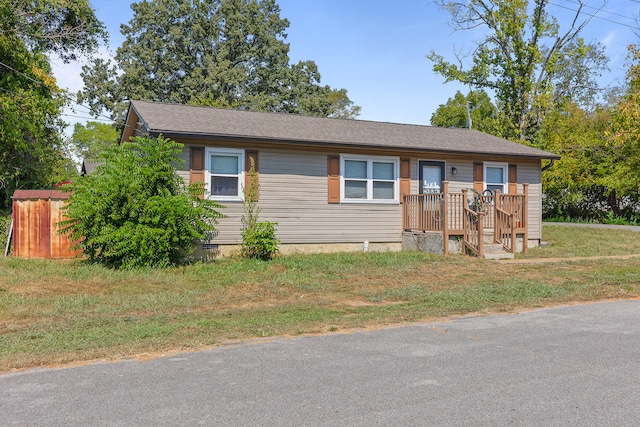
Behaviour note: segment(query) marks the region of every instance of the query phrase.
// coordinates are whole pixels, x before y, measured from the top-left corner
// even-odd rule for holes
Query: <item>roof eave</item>
[[[129,101],[129,107],[125,119],[125,124],[121,134],[120,141],[121,143],[129,140],[133,135],[134,137],[140,123],[145,131],[145,132],[149,133],[150,128],[148,124],[142,117],[135,105],[135,101]],[[135,117],[135,123],[130,123],[132,116]]]
[[[358,148],[399,151],[404,152],[424,152],[442,154],[448,154],[453,153],[459,155],[477,155],[499,157],[511,157],[527,159],[554,160],[559,160],[560,156],[555,155],[551,153],[545,153],[545,155],[536,155],[521,153],[497,153],[490,151],[485,151],[487,152],[467,150],[435,149],[411,147],[385,146],[355,142],[347,144],[333,141],[313,140],[315,141],[280,138],[272,138],[241,135],[201,133],[193,132],[184,132],[167,130],[147,129],[147,132],[151,135],[157,136],[161,134],[166,137],[172,138],[176,137],[201,140],[239,141],[257,143],[275,143],[285,145],[291,144],[302,145],[309,145],[325,147]]]

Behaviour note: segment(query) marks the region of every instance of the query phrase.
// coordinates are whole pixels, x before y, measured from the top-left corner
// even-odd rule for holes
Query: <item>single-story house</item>
[[[139,134],[162,135],[185,145],[181,155],[186,164],[176,172],[187,182],[205,182],[206,196],[217,200],[226,207],[223,212],[227,217],[220,221],[210,241],[202,242],[202,248],[224,252],[237,248],[241,241],[243,189],[251,159],[255,163],[260,189],[259,199],[260,219],[276,222],[282,251],[399,250],[416,236],[436,234],[440,236],[440,253],[460,251],[462,246],[453,242],[466,241],[464,213],[480,213],[480,234],[499,229],[497,215],[506,214],[504,223],[519,240],[513,251],[537,245],[541,238],[542,163],[559,159],[557,155],[473,130],[259,112],[137,101],[131,101],[121,142]],[[513,196],[509,199],[498,200],[498,195]]]

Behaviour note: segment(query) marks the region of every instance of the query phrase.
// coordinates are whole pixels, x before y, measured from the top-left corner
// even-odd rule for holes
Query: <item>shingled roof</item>
[[[556,155],[474,130],[356,120],[314,117],[290,114],[246,111],[140,101],[132,101],[128,115],[128,125],[133,112],[146,132],[156,135],[161,133],[169,137],[182,137],[211,139],[216,138],[284,143],[299,143],[313,145],[356,147],[447,153],[504,156],[544,159],[559,159]]]

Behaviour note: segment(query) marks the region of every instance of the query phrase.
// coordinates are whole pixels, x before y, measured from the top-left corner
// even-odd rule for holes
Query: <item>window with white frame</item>
[[[508,191],[508,165],[505,163],[499,163],[485,162],[484,165],[485,189],[490,191],[494,194],[496,190],[505,195]]]
[[[398,202],[398,181],[399,159],[392,157],[364,156],[351,155],[341,155],[341,189],[342,201],[349,202]]]
[[[244,173],[243,169],[244,161],[244,150],[238,149],[212,148],[207,148],[205,158],[205,185],[207,192],[211,198],[218,200],[243,200],[243,181]]]

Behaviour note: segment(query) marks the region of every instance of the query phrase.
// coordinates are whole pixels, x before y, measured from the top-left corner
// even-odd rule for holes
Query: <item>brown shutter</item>
[[[258,155],[258,151],[245,151],[245,190],[250,187],[252,177],[248,175],[251,168],[252,159],[254,164],[255,176],[256,184],[259,185],[259,170]],[[256,203],[259,198],[259,190],[256,194]]]
[[[509,194],[517,194],[517,165],[513,164],[509,164],[508,167],[508,190]]]
[[[204,154],[205,152],[204,147],[190,147],[190,183],[204,183]],[[204,192],[199,197],[204,199]]]
[[[340,159],[338,155],[327,155],[328,163],[328,202],[333,204],[340,203]]]
[[[484,189],[484,167],[482,162],[474,162],[473,167],[473,172],[474,188],[477,192],[482,193]]]
[[[411,182],[410,171],[410,158],[401,158],[400,161],[400,203],[403,203],[403,196],[410,194],[410,186]]]

